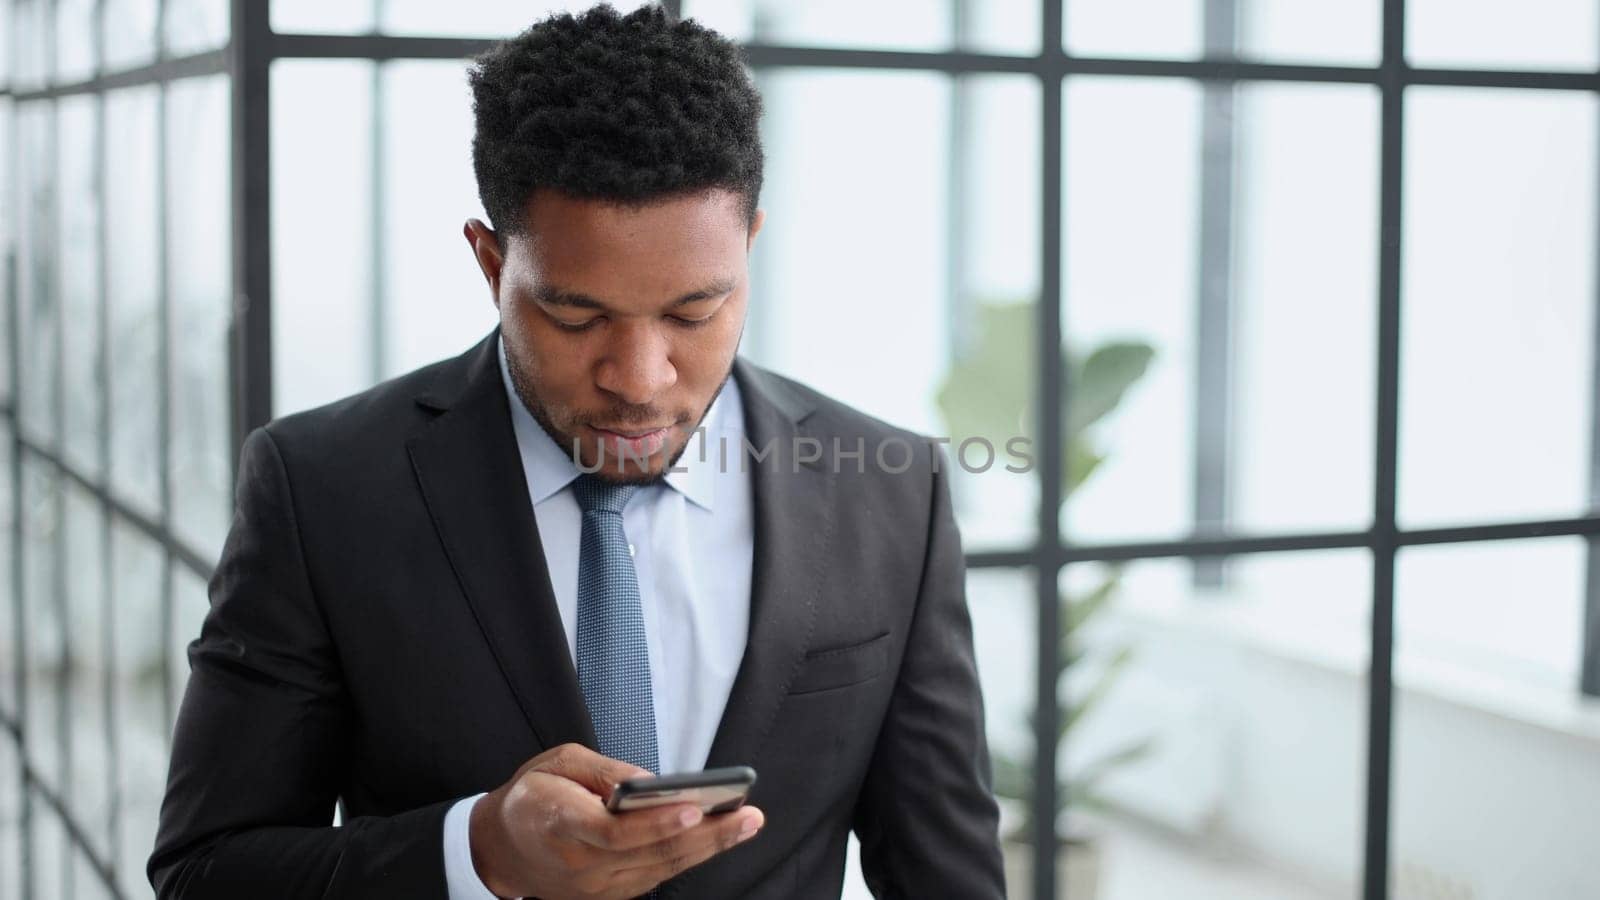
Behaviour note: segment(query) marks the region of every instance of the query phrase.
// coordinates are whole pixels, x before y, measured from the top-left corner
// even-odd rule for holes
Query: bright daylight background
[[[1371,526],[1375,470],[1381,96],[1374,85],[1243,81],[1231,90],[1180,77],[1072,75],[1063,86],[1062,295],[1042,297],[1042,86],[1035,75],[765,65],[768,225],[758,241],[744,354],[897,424],[956,439],[1028,433],[1040,388],[1034,362],[1037,305],[1060,303],[1069,367],[1101,349],[1131,354],[1102,413],[1076,437],[1100,461],[1061,507],[1061,532],[1074,545],[1177,540],[1196,534],[1360,533]],[[233,446],[228,374],[231,276],[229,85],[226,73],[54,93],[47,88],[223,47],[230,31],[226,3],[203,0],[17,0],[0,5],[0,240],[6,266],[0,448],[0,897],[148,897],[143,875],[165,773],[167,730],[205,603],[203,581],[227,528]],[[1059,748],[1064,778],[1096,777],[1059,829],[1085,841],[1057,860],[1076,897],[1318,900],[1358,895],[1364,842],[1371,554],[1363,548],[1240,555],[1223,563],[1172,558],[1066,565],[1057,581],[1075,610],[1096,595],[1057,689],[1062,704],[1094,700]],[[1398,519],[1403,530],[1577,517],[1593,512],[1597,95],[1585,91],[1413,86],[1405,92]],[[1488,900],[1600,897],[1600,701],[1580,694],[1588,553],[1582,536],[1404,548],[1398,555],[1390,897]],[[276,59],[270,70],[273,413],[301,411],[469,347],[494,325],[493,307],[459,230],[479,209],[470,166],[465,60]],[[971,569],[968,586],[1014,870],[1027,879],[1026,770],[1034,745],[1037,589],[1038,483],[1001,463],[954,485]],[[1205,54],[1207,11],[1233,9],[1235,51],[1246,60],[1375,67],[1382,51],[1380,0],[1066,0],[1066,48],[1076,56],[1194,60]],[[682,11],[740,41],[818,47],[1036,55],[1045,39],[1037,0],[686,0]],[[1405,48],[1412,66],[1595,72],[1600,65],[1600,6],[1584,0],[1412,0]],[[277,32],[498,37],[568,3],[271,0]],[[1195,474],[1204,447],[1223,447],[1210,483]],[[1069,410],[1091,402],[1089,376],[1069,383]],[[1203,343],[1222,377],[1202,396]]]

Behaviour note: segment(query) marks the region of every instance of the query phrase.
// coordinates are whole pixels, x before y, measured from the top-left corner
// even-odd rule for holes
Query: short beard
[[[563,433],[552,421],[543,404],[538,401],[532,380],[520,365],[508,342],[505,347],[507,367],[513,387],[521,404],[545,432],[581,471],[589,471],[578,454],[581,443],[572,435]],[[591,473],[614,483],[652,484],[663,480],[668,471],[672,470],[689,446],[690,441],[686,440],[672,454],[660,473],[652,474],[635,468],[633,476],[629,477],[629,464],[636,461],[631,458],[623,462],[620,473],[602,464],[599,470]],[[691,435],[698,429],[731,377],[732,367],[731,361],[712,397],[696,418],[694,427],[689,430]]]

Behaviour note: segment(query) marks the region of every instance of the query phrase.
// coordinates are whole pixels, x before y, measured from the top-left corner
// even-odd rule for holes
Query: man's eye
[[[685,328],[695,328],[703,326],[709,323],[715,314],[708,316],[696,319],[674,316],[667,317],[675,324]]]
[[[562,321],[558,319],[552,319],[555,325],[561,330],[569,332],[579,332],[587,330],[600,320],[598,316],[578,323],[570,323]]]

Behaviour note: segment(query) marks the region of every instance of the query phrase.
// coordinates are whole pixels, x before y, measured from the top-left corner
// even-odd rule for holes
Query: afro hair
[[[691,20],[675,21],[653,4],[624,15],[602,4],[578,15],[560,14],[539,21],[518,36],[499,43],[478,57],[469,75],[475,120],[472,161],[482,204],[497,231],[521,233],[524,206],[536,188],[551,188],[573,196],[633,205],[718,187],[741,194],[745,216],[753,219],[761,188],[763,160],[759,129],[762,102],[735,44]]]

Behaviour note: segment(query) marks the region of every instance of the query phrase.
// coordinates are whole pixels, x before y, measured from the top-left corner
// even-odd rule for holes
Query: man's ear
[[[765,218],[765,211],[757,208],[751,221],[747,237],[747,254],[751,250],[758,234],[763,226]]]
[[[463,233],[472,250],[475,259],[486,280],[491,292],[491,297],[497,309],[500,304],[500,294],[499,289],[504,259],[498,237],[492,229],[479,219],[471,218],[464,224]]]

